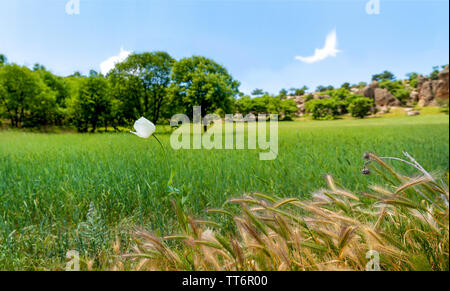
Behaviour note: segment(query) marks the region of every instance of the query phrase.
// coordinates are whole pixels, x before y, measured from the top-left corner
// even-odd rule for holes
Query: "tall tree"
[[[0,55],[0,66],[1,66],[7,63],[7,59],[5,55],[1,54]]]
[[[264,90],[260,89],[256,88],[258,89],[254,89],[251,93],[251,95],[256,96],[261,96],[265,94]]]
[[[188,114],[192,113],[193,106],[201,106],[203,116],[209,113],[213,113],[220,108],[225,112],[229,112],[232,102],[231,100],[237,96],[239,92],[238,90],[240,83],[232,78],[226,69],[212,60],[201,56],[192,56],[194,57],[185,58],[177,62],[173,67],[172,76],[171,92],[175,102]]]
[[[45,85],[38,75],[26,68],[13,64],[0,67],[0,106],[3,107],[4,117],[10,120],[12,126],[15,127],[43,125],[49,124],[54,113],[55,107],[55,95],[53,91]]]
[[[156,124],[160,118],[164,107],[168,102],[167,95],[167,91],[171,81],[170,74],[175,61],[167,52],[154,52],[153,53],[131,54],[124,62],[117,64],[115,68],[108,76],[112,83],[114,96],[122,102],[124,113],[124,117],[130,122],[141,116],[145,116]]]
[[[372,76],[372,81],[376,81],[381,82],[379,81],[385,80],[394,81],[396,78],[394,74],[386,70],[385,71],[379,74],[376,74]]]
[[[80,132],[87,132],[90,126],[91,132],[95,132],[97,128],[102,122],[107,124],[107,120],[110,114],[111,108],[111,102],[109,93],[109,84],[105,77],[101,75],[96,76],[93,73],[90,77],[83,79],[77,96],[71,105],[72,117],[74,124]]]

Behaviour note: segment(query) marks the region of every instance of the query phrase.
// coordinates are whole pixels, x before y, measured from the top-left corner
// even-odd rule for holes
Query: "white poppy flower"
[[[135,128],[136,132],[131,131],[131,132],[139,137],[144,138],[149,138],[156,130],[156,126],[150,121],[143,117],[140,118],[140,119],[136,121],[134,125],[134,130]]]

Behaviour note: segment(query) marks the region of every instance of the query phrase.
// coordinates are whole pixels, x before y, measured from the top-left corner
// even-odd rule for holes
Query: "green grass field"
[[[306,197],[314,191],[326,186],[323,176],[330,173],[349,190],[357,192],[372,184],[382,183],[376,176],[363,176],[360,172],[364,163],[362,157],[365,152],[371,151],[381,156],[402,157],[402,150],[410,153],[423,167],[432,172],[443,173],[449,170],[449,115],[438,114],[412,117],[371,118],[363,120],[305,121],[279,123],[279,155],[275,161],[260,161],[258,151],[246,150],[172,150],[169,145],[169,133],[160,131],[158,136],[166,148],[167,162],[161,148],[154,139],[143,140],[127,133],[86,135],[76,134],[46,134],[5,131],[0,132],[0,269],[64,269],[66,251],[76,249],[88,253],[107,253],[116,236],[121,237],[123,247],[127,246],[132,226],[139,226],[165,234],[173,231],[174,212],[170,204],[171,195],[183,196],[188,209],[198,216],[206,216],[202,209],[220,207],[228,198],[239,196],[247,192],[258,192],[280,196]],[[173,194],[167,185],[172,171],[174,175],[172,186],[178,189],[179,194]],[[411,175],[413,170],[400,164],[397,168]],[[96,214],[92,211],[87,215],[90,205],[95,206]]]

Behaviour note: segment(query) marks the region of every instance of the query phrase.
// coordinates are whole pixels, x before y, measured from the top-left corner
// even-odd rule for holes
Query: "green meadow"
[[[153,139],[141,139],[129,133],[79,134],[68,133],[48,134],[8,130],[0,132],[0,270],[28,270],[64,269],[66,252],[77,249],[88,257],[106,257],[116,239],[120,239],[122,247],[126,249],[131,243],[130,233],[137,227],[165,234],[176,231],[174,225],[175,213],[169,202],[178,196],[191,214],[201,217],[208,217],[204,209],[221,207],[229,198],[255,192],[285,197],[308,198],[314,191],[327,186],[323,176],[329,173],[346,188],[357,193],[374,184],[383,184],[382,180],[374,175],[365,176],[360,173],[364,164],[363,153],[372,152],[383,157],[403,157],[402,151],[409,152],[425,169],[442,176],[449,170],[449,116],[442,114],[408,117],[371,118],[360,120],[310,121],[280,122],[279,127],[279,157],[273,161],[259,161],[259,150],[172,150],[170,146],[170,129],[160,127],[156,132],[165,150]],[[418,174],[402,163],[392,162],[400,172],[411,175]]]

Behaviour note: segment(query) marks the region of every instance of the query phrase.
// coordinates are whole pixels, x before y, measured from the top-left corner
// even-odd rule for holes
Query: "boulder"
[[[361,94],[362,96],[361,90],[358,88],[352,87],[350,90],[351,94],[355,95],[359,95]]]
[[[444,70],[439,73],[439,80],[436,86],[437,86],[435,94],[435,98],[439,99],[443,99],[445,100],[449,99],[449,66],[446,66]]]
[[[419,98],[420,94],[418,90],[419,89],[415,89],[411,91],[410,97],[410,101],[413,102],[419,102]]]
[[[397,106],[401,105],[400,101],[396,98],[386,89],[379,88],[375,88],[374,91],[374,98],[376,105],[383,106]]]
[[[429,80],[425,80],[419,88],[419,106],[424,106],[431,105],[433,102],[435,98],[435,89],[437,86],[437,81]]]
[[[415,116],[420,115],[420,112],[418,111],[411,111],[406,113],[408,114],[406,115],[411,116]]]
[[[390,107],[386,106],[380,107],[378,105],[377,110],[377,114],[386,114],[390,112]]]
[[[361,94],[365,96],[374,100],[377,106],[381,107],[388,106],[398,106],[401,104],[399,100],[394,97],[387,89],[383,89],[379,87],[379,82],[375,81],[368,86],[361,90]]]
[[[432,80],[419,76],[418,81],[418,87],[417,91],[419,92],[418,100],[418,104],[421,106],[433,105],[437,105],[437,99],[441,99],[448,100],[449,98],[449,67],[447,66],[444,70],[439,73],[439,80]]]
[[[377,81],[373,81],[371,84],[360,91],[363,96],[364,94],[364,96],[375,100],[375,89],[379,88],[379,85]]]

